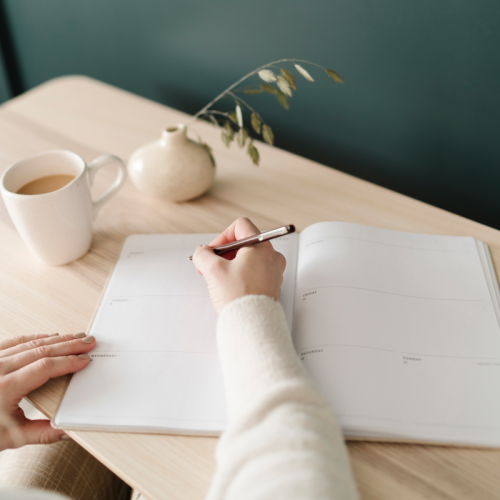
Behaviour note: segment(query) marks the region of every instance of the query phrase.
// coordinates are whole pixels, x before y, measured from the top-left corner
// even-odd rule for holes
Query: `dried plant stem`
[[[267,124],[266,123],[260,114],[244,100],[238,96],[236,96],[233,92],[229,91],[228,90],[227,94],[233,97],[237,103],[240,102],[259,117],[263,124]]]
[[[210,110],[205,112],[204,111],[203,115],[207,115],[210,114],[215,115],[213,114],[222,115],[226,117],[231,119],[231,117],[228,112],[223,112],[215,110]]]
[[[308,64],[318,67],[326,71],[326,68],[322,67],[321,65],[304,60],[296,59],[282,59],[280,60],[274,61],[258,68],[249,73],[238,80],[225,90],[216,97],[204,107],[193,116],[188,122],[186,126],[190,126],[197,119],[204,114],[217,102],[231,91],[238,85],[247,79],[260,71],[264,69],[280,63],[287,62],[294,62]]]

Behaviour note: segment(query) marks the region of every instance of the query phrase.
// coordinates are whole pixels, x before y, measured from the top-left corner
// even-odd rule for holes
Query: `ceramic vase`
[[[199,144],[187,138],[187,131],[185,125],[180,124],[175,127],[164,130],[159,140],[141,147],[133,153],[128,162],[128,170],[130,177],[139,190],[154,197],[177,202],[190,200],[203,194],[209,189],[215,179],[215,167],[209,153]]]

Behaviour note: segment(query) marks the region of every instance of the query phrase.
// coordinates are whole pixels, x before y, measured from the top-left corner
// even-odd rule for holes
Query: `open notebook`
[[[487,245],[471,238],[414,234],[339,222],[325,222],[312,225],[302,232],[273,240],[273,245],[288,259],[281,299],[296,349],[306,367],[332,405],[347,437],[427,441],[454,444],[500,446],[500,314],[498,285]],[[210,301],[205,283],[188,258],[199,243],[209,243],[215,235],[135,235],[127,238],[88,333],[98,338],[89,367],[73,376],[53,423],[59,428],[217,435],[226,424],[225,397],[215,338],[217,318]]]

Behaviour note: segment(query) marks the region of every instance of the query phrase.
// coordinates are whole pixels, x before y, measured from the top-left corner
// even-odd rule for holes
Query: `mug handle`
[[[118,174],[113,184],[96,200],[92,200],[94,219],[98,212],[107,201],[116,194],[117,191],[121,188],[125,181],[127,174],[126,167],[122,160],[116,156],[112,155],[102,155],[94,160],[88,165],[90,182],[91,186],[93,185],[94,178],[97,172],[105,165],[115,163],[119,168]]]

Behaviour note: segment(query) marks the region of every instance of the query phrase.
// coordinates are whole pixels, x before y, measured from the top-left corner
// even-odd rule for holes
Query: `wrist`
[[[247,300],[252,300],[251,298],[257,297],[263,301],[267,300],[271,300],[276,303],[277,299],[267,294],[263,293],[255,293],[250,292],[239,295],[236,295],[225,302],[220,308],[218,312],[219,315],[228,308],[246,301]]]

